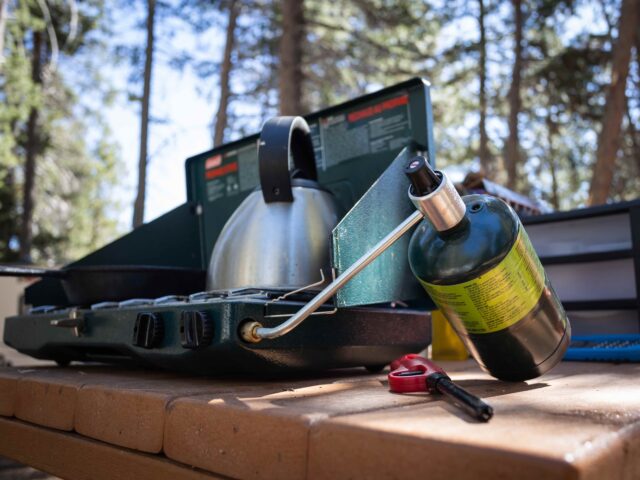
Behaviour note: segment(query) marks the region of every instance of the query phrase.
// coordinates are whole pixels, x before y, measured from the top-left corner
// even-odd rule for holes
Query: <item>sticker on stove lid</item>
[[[255,142],[250,145],[237,150],[237,160],[239,165],[239,169],[238,173],[240,190],[243,191],[251,190],[259,184],[259,172],[257,150]]]
[[[325,169],[323,162],[322,142],[320,126],[318,121],[309,123],[310,131],[314,153],[316,162],[316,166],[318,171]]]
[[[373,154],[400,149],[410,143],[412,136],[409,109],[409,97],[407,93],[386,99],[365,107],[361,107],[345,113],[321,118],[319,123],[320,127],[320,152],[321,163],[324,169],[366,154]]]
[[[409,109],[409,97],[406,92],[368,105],[355,107],[342,113],[321,118],[309,123],[318,172],[364,155],[399,150],[410,143],[412,136]],[[207,200],[211,203],[221,198],[252,190],[259,185],[259,174],[257,148],[256,143],[252,142],[234,150],[209,157],[204,161]]]
[[[243,191],[251,190],[259,184],[259,176],[257,154],[255,143],[230,151],[210,157],[204,161],[207,198],[209,202],[213,202],[221,198],[235,195]]]

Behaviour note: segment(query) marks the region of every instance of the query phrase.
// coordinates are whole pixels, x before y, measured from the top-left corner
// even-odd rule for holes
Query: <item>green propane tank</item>
[[[411,182],[408,196],[425,217],[412,236],[409,247],[409,260],[412,271],[461,338],[476,361],[491,375],[502,380],[521,381],[541,376],[561,360],[570,341],[570,325],[565,312],[553,289],[522,225],[514,211],[500,199],[486,195],[469,195],[462,198],[444,173],[432,169],[423,156],[413,158],[405,171]]]

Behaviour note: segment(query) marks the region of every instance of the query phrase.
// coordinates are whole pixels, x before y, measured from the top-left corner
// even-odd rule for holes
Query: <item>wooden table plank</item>
[[[98,382],[87,383],[79,390],[75,418],[75,430],[83,435],[117,445],[150,453],[157,453],[162,451],[166,419],[170,404],[184,398],[201,395],[209,400],[221,398],[229,394],[258,395],[247,392],[282,391],[291,386],[304,386],[313,385],[324,380],[300,378],[284,382],[278,380],[267,382],[254,379],[215,379],[180,377],[173,377],[169,379],[138,379],[134,381],[111,378]],[[353,370],[332,375],[331,380],[337,377],[348,378],[354,375]],[[360,377],[365,370],[358,370]]]
[[[0,405],[10,405],[13,399],[13,410],[12,415],[22,420],[39,425],[66,431],[73,431],[78,393],[83,386],[95,383],[101,383],[116,379],[120,381],[139,381],[157,378],[166,379],[172,377],[163,372],[126,369],[100,366],[88,366],[68,368],[42,367],[19,369],[0,369],[0,379],[14,388],[15,392],[10,389],[4,391],[0,390]],[[0,415],[9,416],[10,407],[0,408]]]
[[[113,446],[85,438],[75,434],[66,433],[32,425],[16,420],[0,418],[0,455],[4,456],[65,479],[74,480],[173,480],[177,479],[192,480],[212,480],[225,478],[180,465],[161,456],[144,454]]]
[[[116,445],[151,453],[162,452],[166,413],[169,403],[178,398],[205,393],[213,398],[225,392],[247,390],[255,387],[255,382],[222,381],[198,378],[176,378],[167,379],[140,379],[133,381],[114,378],[103,382],[85,385],[79,390],[75,421],[75,430],[80,434]]]
[[[640,478],[640,381],[640,365],[585,364],[564,362],[549,374],[526,383],[505,383],[492,379],[475,368],[450,374],[459,384],[484,397],[495,409],[494,418],[487,424],[475,422],[443,400],[420,405],[339,417],[315,425],[310,438],[309,479],[326,479],[344,477],[354,479],[420,477],[435,479],[471,479],[482,478],[557,479]]]
[[[378,410],[396,406],[422,404],[431,400],[425,397],[392,395],[387,390],[383,376],[364,374],[354,378],[316,380],[314,385],[300,386],[293,383],[282,385],[263,384],[262,389],[213,397],[204,395],[176,399],[170,406],[166,422],[164,451],[167,456],[177,461],[239,478],[261,480],[305,477],[308,459],[309,432],[314,423],[335,416]]]
[[[39,425],[66,431],[73,431],[74,415],[78,390],[82,385],[83,379],[75,372],[52,370],[44,372],[39,372],[31,376],[27,375],[20,379],[17,385],[17,390],[14,415],[19,419]]]
[[[10,368],[0,368],[0,416],[13,416],[15,412],[15,408],[17,393],[18,382],[21,376],[21,375],[16,369]]]
[[[160,451],[176,462],[235,478],[258,480],[280,478],[397,478],[407,476],[423,476],[435,479],[494,477],[595,479],[600,478],[640,478],[640,364],[563,363],[546,376],[527,382],[513,383],[500,382],[484,374],[471,362],[443,364],[454,380],[494,405],[496,415],[489,424],[476,423],[444,400],[427,394],[395,395],[388,392],[384,375],[344,372],[300,379],[272,381],[189,378],[169,374],[124,371],[112,368],[40,369],[34,371],[0,371],[0,383],[16,386],[18,394],[0,390],[0,414],[12,412],[11,400],[34,404],[29,408],[16,406],[14,413],[35,422],[50,422],[47,416],[64,412],[63,396],[57,392],[60,386],[68,386],[76,393],[72,411],[73,429],[86,435],[143,451]],[[71,413],[67,414],[57,425],[67,427]]]

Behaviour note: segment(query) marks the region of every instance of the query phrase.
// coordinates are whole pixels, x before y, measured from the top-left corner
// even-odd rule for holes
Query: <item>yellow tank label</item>
[[[545,273],[525,231],[521,226],[517,238],[509,252],[500,263],[482,275],[464,283],[449,285],[438,285],[421,281],[422,285],[440,309],[454,324],[461,322],[469,333],[492,333],[513,325],[531,311],[538,301],[545,287]]]

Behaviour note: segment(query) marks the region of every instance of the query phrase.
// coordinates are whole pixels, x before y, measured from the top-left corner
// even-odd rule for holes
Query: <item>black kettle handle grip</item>
[[[272,118],[265,123],[260,135],[258,151],[260,182],[265,203],[278,202],[293,202],[293,197],[291,183],[291,175],[289,169],[289,151],[293,160],[293,167],[298,177],[317,181],[317,172],[312,141],[308,124],[302,117],[281,116]]]

